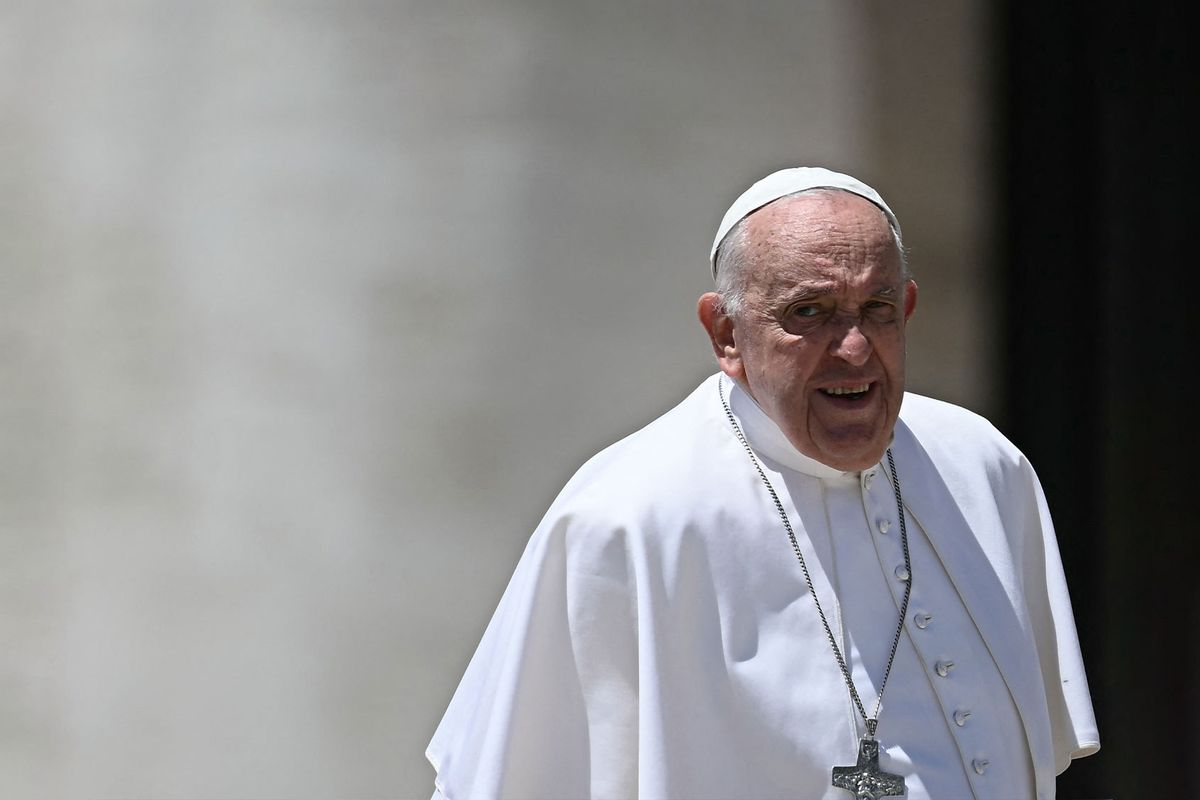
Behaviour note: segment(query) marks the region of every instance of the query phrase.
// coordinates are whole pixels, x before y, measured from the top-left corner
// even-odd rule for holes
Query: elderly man
[[[767,175],[742,194],[724,216],[711,250],[717,290],[700,297],[698,312],[721,369],[663,417],[596,455],[567,483],[534,534],[428,750],[438,798],[880,798],[1053,798],[1057,773],[1100,746],[1051,520],[1036,473],[1021,453],[984,419],[959,407],[905,392],[905,327],[917,304],[917,287],[908,274],[899,223],[874,189],[847,175],[804,166]]]

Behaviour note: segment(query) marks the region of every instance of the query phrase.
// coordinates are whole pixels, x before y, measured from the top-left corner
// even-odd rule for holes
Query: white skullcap
[[[803,190],[821,188],[834,188],[848,191],[869,200],[884,212],[895,231],[899,234],[900,226],[893,212],[874,189],[851,176],[818,167],[797,167],[777,171],[756,182],[739,197],[726,212],[721,222],[712,246],[710,258],[714,280],[716,276],[716,254],[721,243],[731,230],[739,221],[760,208],[778,199]]]

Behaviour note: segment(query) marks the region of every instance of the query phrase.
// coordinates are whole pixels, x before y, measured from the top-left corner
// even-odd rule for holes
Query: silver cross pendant
[[[835,766],[832,770],[832,786],[853,792],[855,800],[878,800],[883,797],[904,795],[905,786],[902,776],[882,771],[879,766],[879,750],[877,741],[869,736],[861,740],[856,766]]]

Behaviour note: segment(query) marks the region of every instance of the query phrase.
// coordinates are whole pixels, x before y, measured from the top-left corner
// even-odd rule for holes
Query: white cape
[[[566,485],[533,535],[427,751],[438,791],[448,800],[496,798],[815,798],[830,795],[830,767],[858,749],[844,685],[774,510],[723,413],[713,376],[672,411],[590,459]],[[906,393],[892,447],[908,511],[924,528],[1008,685],[1027,737],[1039,800],[1054,797],[1054,778],[1073,759],[1098,750],[1098,736],[1052,524],[1038,479],[1026,458],[985,420],[962,408]]]

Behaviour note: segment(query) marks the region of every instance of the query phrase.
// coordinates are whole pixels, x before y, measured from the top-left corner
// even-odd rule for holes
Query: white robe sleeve
[[[1054,753],[1055,774],[1063,772],[1072,760],[1094,754],[1100,747],[1098,732],[1078,640],[1071,602],[1065,578],[1057,541],[1044,492],[1031,466],[1025,461],[1028,492],[1036,499],[1036,503],[1026,503],[1026,526],[1041,531],[1041,547],[1025,552],[1026,597],[1044,682]],[[1031,591],[1030,583],[1038,584],[1039,591]]]
[[[530,541],[447,710],[428,747],[427,756],[436,771],[437,800],[483,800],[503,797],[562,800],[578,797],[627,798],[637,796],[637,670],[636,597],[627,557],[625,531],[595,523],[594,515],[576,515],[553,507]]]
[[[988,606],[985,575],[972,576],[964,555],[969,541],[941,541],[958,563],[959,591],[978,598],[976,621],[991,646],[1003,644],[1021,651],[993,652],[1022,715],[1034,765],[1039,797],[1054,797],[1054,776],[1067,768],[1072,760],[1098,751],[1099,738],[1054,526],[1040,481],[1028,459],[987,420],[964,409],[917,395],[906,394],[897,438],[915,465],[926,455],[934,480],[924,481],[925,473],[914,474],[913,481],[928,488],[924,494],[906,492],[906,503],[912,494],[930,519],[954,505],[984,552],[1008,601],[1021,634],[1009,627],[1002,613],[981,615]],[[950,493],[951,501],[939,500],[940,486]]]

